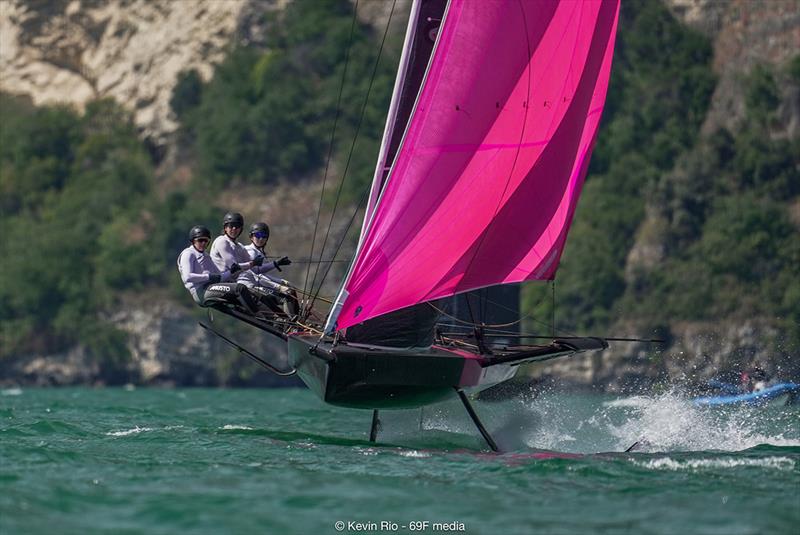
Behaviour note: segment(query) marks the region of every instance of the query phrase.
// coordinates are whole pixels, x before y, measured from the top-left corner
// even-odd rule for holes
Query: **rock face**
[[[149,384],[171,384],[205,386],[230,385],[289,386],[298,382],[276,376],[258,368],[220,339],[212,335],[199,325],[199,320],[224,332],[257,354],[274,359],[287,369],[285,344],[276,339],[250,331],[239,325],[232,331],[225,331],[226,318],[217,312],[212,315],[214,323],[199,309],[186,309],[169,301],[164,300],[148,304],[123,307],[110,321],[129,335],[130,375],[138,382]]]
[[[112,97],[133,111],[136,124],[142,129],[143,136],[160,144],[177,126],[170,112],[169,101],[179,71],[195,68],[206,80],[212,75],[214,64],[223,59],[227,47],[235,37],[246,40],[253,10],[273,8],[278,2],[246,0],[50,0],[44,1],[0,0],[0,91],[30,95],[36,105],[60,102],[81,106],[89,100],[98,97]]]
[[[721,126],[732,130],[744,114],[744,96],[740,89],[740,77],[759,63],[783,65],[800,51],[800,4],[795,0],[775,0],[763,1],[741,0],[665,0],[665,3],[680,20],[710,37],[713,41],[714,49],[713,68],[720,78],[703,128],[704,132],[712,132]],[[788,101],[795,104],[782,111],[789,135],[797,135],[800,113],[796,96]]]
[[[81,108],[88,100],[100,97],[111,97],[133,111],[135,123],[141,128],[143,136],[162,146],[177,127],[169,102],[179,72],[195,68],[205,81],[212,76],[215,65],[223,59],[230,45],[264,42],[262,17],[265,12],[283,9],[290,0],[0,0],[0,91],[30,96],[35,104],[69,103]],[[382,27],[388,18],[392,3],[381,0],[362,0],[359,12],[360,20]],[[395,7],[395,15],[407,12],[411,0],[400,0]]]
[[[198,319],[211,324],[254,352],[288,370],[285,344],[274,338],[244,329],[237,325],[232,330],[226,330],[226,318],[216,313],[213,324],[200,309],[184,308],[168,300],[159,300],[152,303],[125,304],[109,318],[111,324],[127,334],[130,358],[119,366],[107,361],[104,356],[96,356],[81,345],[59,354],[19,356],[14,363],[4,365],[0,386],[13,386],[25,383],[40,386],[60,385],[136,383],[154,385],[211,386],[295,386],[300,385],[299,379],[278,377],[256,366],[220,339],[212,335],[199,325]]]
[[[132,367],[139,380],[146,383],[165,381],[175,381],[184,384],[212,384],[215,368],[214,355],[220,348],[214,347],[218,342],[206,334],[196,321],[184,310],[169,301],[160,301],[150,306],[135,308],[126,308],[113,316],[110,321],[129,335],[129,349],[131,356]]]
[[[6,366],[4,376],[0,381],[0,385],[14,386],[20,384],[31,384],[37,386],[43,386],[85,384],[93,384],[100,375],[100,365],[92,360],[83,347],[75,347],[66,352],[52,355],[26,356],[19,358],[14,366]]]

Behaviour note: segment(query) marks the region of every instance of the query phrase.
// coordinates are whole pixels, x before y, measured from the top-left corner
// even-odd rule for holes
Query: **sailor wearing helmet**
[[[258,284],[277,293],[284,300],[284,310],[288,316],[296,316],[299,312],[299,305],[296,293],[289,281],[267,273],[274,270],[281,271],[281,266],[290,265],[292,261],[286,256],[271,262],[264,262],[264,258],[268,256],[265,249],[270,233],[268,225],[264,222],[256,222],[250,228],[249,236],[251,244],[244,246],[251,260],[261,264],[252,267],[252,271]]]
[[[272,313],[282,315],[284,311],[280,305],[280,297],[275,295],[275,289],[263,285],[256,279],[256,275],[251,269],[261,267],[264,262],[264,257],[260,255],[252,259],[243,245],[236,240],[241,234],[244,223],[244,217],[239,212],[228,212],[223,219],[223,233],[215,239],[211,247],[210,256],[218,269],[222,270],[228,266],[238,272],[235,281],[246,287],[261,304]],[[278,265],[272,262],[273,266]]]
[[[240,213],[230,212],[223,217],[223,233],[214,240],[210,250],[210,257],[219,270],[223,270],[236,263],[241,270],[236,280],[249,286],[255,283],[254,275],[248,271],[252,267],[261,264],[257,261],[251,261],[250,257],[242,245],[236,241],[242,231],[244,219]]]
[[[212,284],[231,280],[237,271],[236,267],[232,269],[219,269],[205,250],[211,238],[211,234],[208,228],[199,225],[192,227],[189,233],[190,246],[184,249],[179,256],[177,262],[182,281],[196,303],[203,305],[205,289]]]

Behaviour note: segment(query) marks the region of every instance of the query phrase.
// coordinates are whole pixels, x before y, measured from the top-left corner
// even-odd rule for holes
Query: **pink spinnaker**
[[[530,280],[545,280],[554,277],[584,180],[604,104],[609,79],[620,0],[451,0],[429,68],[389,177],[363,235],[361,246],[344,287],[348,295],[337,321],[338,329],[414,304],[486,286]]]

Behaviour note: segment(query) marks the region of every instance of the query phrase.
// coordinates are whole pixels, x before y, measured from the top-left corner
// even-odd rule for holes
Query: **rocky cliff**
[[[194,68],[207,80],[232,43],[261,41],[260,13],[284,7],[287,0],[0,0],[0,91],[29,95],[36,104],[66,102],[79,106],[96,97],[110,96],[132,110],[143,137],[158,145],[168,145],[177,126],[168,103],[179,72]],[[660,381],[688,377],[699,382],[715,371],[769,362],[770,372],[777,373],[780,365],[789,373],[799,373],[787,351],[783,365],[770,348],[780,347],[780,334],[769,324],[754,319],[722,324],[681,323],[670,326],[671,344],[664,352],[643,345],[616,345],[605,353],[577,357],[537,368],[531,372],[540,379],[559,379],[582,385],[602,385],[611,390],[630,390]],[[707,134],[722,126],[733,129],[745,111],[739,79],[757,63],[782,64],[800,50],[800,4],[795,0],[664,0],[676,17],[709,36],[714,42],[714,68],[719,80],[703,129]],[[246,380],[236,356],[198,327],[196,312],[165,299],[149,304],[129,303],[111,321],[130,336],[129,349],[132,359],[123,372],[132,381],[154,383],[215,384],[221,370],[229,385]],[[274,213],[273,246],[296,257],[302,256],[300,245],[310,241],[319,193],[318,181],[302,190],[282,184],[266,194],[249,191],[227,194],[223,202],[248,214]],[[100,380],[102,363],[79,348],[54,355],[21,357],[5,381],[63,384],[88,383]],[[659,237],[663,223],[655,206],[648,206],[633,249],[629,253],[625,273],[634,278],[636,271],[657,265],[665,253]],[[774,135],[796,137],[800,123],[800,95],[784,94]],[[388,2],[362,0],[361,18],[380,26],[387,15]],[[615,335],[639,335],[636,325],[617,325]],[[289,277],[302,281],[304,265],[296,265]],[[191,171],[181,168],[165,178],[180,181],[180,173]],[[793,216],[800,233],[800,205]],[[265,384],[267,379],[257,378],[251,382]]]
[[[27,96],[37,105],[64,103],[80,108],[90,100],[109,96],[130,110],[144,140],[170,155],[159,168],[160,191],[179,189],[191,178],[193,163],[176,159],[174,132],[178,125],[169,103],[180,72],[195,69],[205,81],[212,77],[215,67],[234,45],[262,44],[264,14],[285,8],[287,0],[0,0],[0,91]],[[151,384],[274,384],[274,378],[247,365],[248,361],[198,327],[199,312],[161,295],[148,300],[122,298],[123,305],[110,318],[112,324],[129,335],[130,363],[108,374],[116,365],[79,347],[52,354],[21,355],[3,369],[0,383],[55,384],[61,385],[112,382],[141,382]],[[219,205],[234,207],[246,215],[247,221],[268,216],[272,230],[271,248],[296,260],[308,255],[317,215],[321,182],[312,176],[299,188],[282,183],[266,188],[232,188],[220,196]],[[368,0],[359,8],[360,19],[367,23],[385,25],[390,3]],[[285,269],[285,276],[302,282],[308,265],[299,262]],[[282,354],[283,348],[251,337],[257,350]],[[345,264],[336,263],[326,281],[337,281]],[[331,224],[334,237],[342,230],[347,218],[340,217]],[[320,221],[327,222],[330,216],[324,207]],[[331,294],[336,288],[325,286],[322,295]],[[351,249],[346,243],[341,252],[346,256]]]
[[[178,126],[168,104],[179,72],[194,69],[207,81],[212,75],[216,64],[221,61],[232,44],[260,44],[264,37],[263,16],[266,12],[283,9],[290,0],[0,0],[0,91],[30,96],[35,104],[68,103],[81,108],[87,101],[100,97],[111,97],[133,111],[136,124],[141,128],[142,136],[163,147]],[[363,21],[383,28],[392,3],[380,0],[362,0],[358,14]],[[394,9],[407,12],[410,0],[401,0]]]
[[[23,355],[4,365],[0,386],[27,384],[39,386],[62,386],[84,384],[100,385],[129,383],[168,386],[176,385],[191,386],[296,386],[300,382],[295,378],[280,378],[253,365],[243,356],[218,338],[210,335],[199,325],[200,320],[230,335],[231,322],[218,314],[209,316],[197,309],[182,307],[169,300],[154,300],[150,302],[128,302],[109,318],[111,323],[128,334],[130,357],[121,362],[110,362],[106,355],[94,355],[81,345],[60,353],[41,355]],[[240,328],[235,325],[236,339],[258,355],[269,357],[272,361],[286,365],[285,345],[266,335]]]
[[[12,93],[30,95],[36,104],[61,102],[81,106],[89,100],[99,97],[111,97],[131,109],[144,137],[161,144],[177,126],[168,104],[179,72],[195,68],[206,80],[212,75],[215,64],[221,60],[231,42],[251,40],[258,32],[256,12],[281,5],[278,0],[200,0],[184,1],[162,0],[1,0],[0,5],[0,90]]]
[[[759,63],[783,65],[800,51],[800,4],[794,0],[775,0],[763,1],[741,0],[665,0],[666,4],[680,20],[710,37],[714,44],[714,57],[713,66],[719,80],[703,130],[708,133],[719,127],[733,129],[744,114],[744,96],[741,90],[741,77]],[[800,99],[796,94],[785,99],[786,104],[781,111],[781,123],[786,135],[797,136],[800,125]]]

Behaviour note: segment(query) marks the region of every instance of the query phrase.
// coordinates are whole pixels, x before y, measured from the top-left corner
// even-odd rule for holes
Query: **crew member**
[[[199,225],[191,228],[189,235],[190,246],[184,249],[180,254],[177,262],[182,281],[196,303],[203,305],[205,290],[210,284],[231,280],[239,269],[237,265],[226,268],[219,269],[206,251],[211,235],[208,228]]]
[[[270,233],[268,225],[263,222],[257,222],[251,226],[249,234],[251,244],[244,246],[252,262],[262,262],[251,269],[258,284],[275,292],[283,298],[285,311],[288,316],[297,316],[299,312],[299,304],[296,292],[289,281],[267,273],[274,270],[281,271],[281,266],[292,264],[287,256],[268,262],[263,260],[268,256],[265,249]]]
[[[255,265],[260,265],[255,261],[251,261],[250,257],[242,245],[236,241],[242,231],[244,219],[240,213],[230,212],[223,217],[223,233],[213,241],[210,251],[210,255],[214,263],[220,270],[234,263],[240,267],[241,271],[236,280],[247,285],[255,284],[255,278],[249,270]]]
[[[264,262],[264,257],[260,255],[252,260],[244,246],[236,241],[241,234],[244,223],[244,218],[239,212],[228,212],[223,218],[223,233],[215,239],[211,247],[210,256],[218,268],[231,265],[237,265],[240,269],[235,281],[245,286],[250,292],[256,296],[260,302],[274,314],[283,315],[284,311],[280,304],[281,299],[272,288],[268,288],[260,284],[252,270],[262,266]]]

